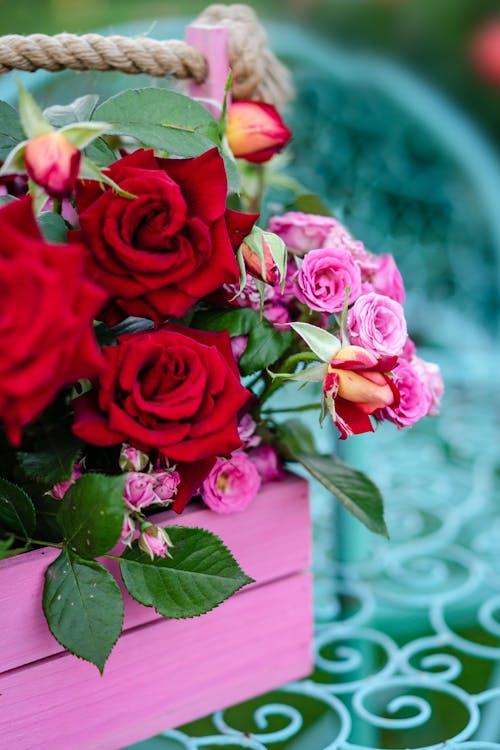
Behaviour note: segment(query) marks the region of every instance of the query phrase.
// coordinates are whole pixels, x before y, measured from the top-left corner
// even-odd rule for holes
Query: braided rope
[[[14,34],[0,37],[0,74],[16,69],[31,71],[42,69],[52,71],[71,70],[113,70],[133,74],[144,73],[154,77],[173,76],[180,79],[192,78],[200,84],[207,76],[207,66],[202,54],[182,41],[176,40],[159,41],[145,37],[131,38],[114,35],[105,37],[97,34],[78,35],[64,33],[53,36],[38,34],[23,36]],[[198,18],[197,22],[210,25],[221,24],[228,28],[230,64],[233,72],[233,94],[235,98],[261,100],[280,106],[292,97],[292,89],[288,71],[268,49],[266,34],[254,11],[247,6],[239,4],[229,6],[216,4],[208,7]]]

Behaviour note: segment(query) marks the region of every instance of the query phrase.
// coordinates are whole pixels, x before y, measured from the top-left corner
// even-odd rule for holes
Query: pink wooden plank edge
[[[280,686],[284,682],[310,674],[312,661],[311,650],[311,579],[309,573],[301,573],[239,594],[203,617],[185,621],[163,620],[130,631],[120,639],[107,664],[102,679],[94,667],[65,653],[0,675],[0,749],[5,750],[114,750]]]
[[[199,24],[191,24],[186,27],[185,34],[186,42],[200,51],[206,59],[208,67],[208,75],[206,81],[200,85],[191,81],[187,89],[190,97],[200,100],[209,109],[216,118],[220,117],[224,96],[224,92],[229,73],[229,65],[227,47],[228,43],[227,30],[224,26],[211,26]]]
[[[160,524],[173,525],[199,526],[214,532],[222,538],[246,572],[259,584],[306,569],[310,564],[311,541],[308,495],[309,490],[307,481],[289,474],[285,480],[265,485],[251,506],[242,514],[216,514],[205,508],[190,508],[180,517],[168,512],[160,514],[154,519]],[[50,634],[41,609],[42,594],[45,570],[60,552],[51,548],[44,548],[0,562],[0,673],[62,651],[61,647]],[[124,631],[158,618],[153,609],[144,607],[133,600],[125,592],[125,616]],[[107,560],[103,563],[115,575],[123,590],[116,562]]]

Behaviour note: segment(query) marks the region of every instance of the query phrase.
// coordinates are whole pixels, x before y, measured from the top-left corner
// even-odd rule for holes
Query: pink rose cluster
[[[271,217],[268,230],[278,235],[286,245],[290,258],[284,294],[275,287],[269,292],[263,310],[272,298],[273,305],[280,304],[289,310],[298,303],[304,305],[309,314],[320,313],[319,325],[324,325],[333,313],[339,323],[346,302],[348,307],[344,331],[350,345],[365,351],[379,363],[397,361],[390,376],[400,394],[391,405],[370,414],[379,420],[389,420],[401,427],[411,426],[424,416],[437,414],[443,392],[443,384],[438,365],[427,362],[416,355],[414,346],[409,338],[403,306],[405,293],[403,281],[393,256],[389,254],[376,255],[365,248],[362,242],[354,238],[346,227],[335,218],[295,212],[290,212],[280,216]],[[356,395],[349,393],[350,402],[356,402]]]

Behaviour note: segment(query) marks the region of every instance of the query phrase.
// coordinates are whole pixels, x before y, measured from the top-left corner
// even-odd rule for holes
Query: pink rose
[[[348,324],[351,343],[361,347],[380,357],[398,355],[403,351],[408,334],[403,308],[398,302],[384,295],[372,292],[360,296],[349,311],[348,316]]]
[[[237,363],[239,360],[245,351],[247,347],[248,340],[248,336],[243,335],[233,336],[230,340],[231,351],[234,358]]]
[[[125,471],[140,472],[148,466],[149,462],[149,456],[144,452],[125,444],[121,448],[119,459],[120,470]]]
[[[283,471],[276,451],[271,445],[261,445],[253,450],[248,454],[251,462],[253,463],[262,479],[262,481],[267,482],[279,479],[283,476]]]
[[[250,414],[247,413],[242,416],[238,424],[238,431],[240,439],[245,447],[257,447],[261,441],[261,438],[257,435],[254,434],[257,426],[255,421]]]
[[[245,510],[256,495],[260,487],[261,479],[255,466],[249,459],[245,452],[241,451],[232,454],[229,459],[218,458],[212,470],[203,483],[201,490],[202,497],[207,506],[212,510],[219,513],[228,513]]]
[[[400,272],[392,255],[387,254],[373,256],[376,261],[376,266],[374,273],[370,274],[369,284],[372,290],[378,293],[386,296],[402,304],[405,299],[405,293],[404,284]]]
[[[82,476],[81,464],[75,464],[70,479],[61,482],[57,484],[51,489],[50,493],[55,499],[62,500],[64,496],[68,490],[70,486],[74,484],[78,478]]]
[[[138,472],[128,472],[125,479],[123,495],[126,507],[132,510],[140,510],[158,502],[155,490],[155,478],[151,475]]]
[[[439,366],[436,364],[414,356],[411,361],[411,364],[418,373],[428,392],[429,398],[429,407],[426,415],[433,416],[438,414],[444,392],[444,386]]]
[[[159,470],[151,473],[151,476],[154,481],[153,487],[156,498],[155,502],[160,504],[169,502],[174,498],[177,493],[178,486],[180,482],[180,475],[176,470],[170,471]]]
[[[403,348],[402,357],[407,360],[411,360],[414,355],[415,355],[416,351],[416,347],[413,341],[408,337]]]
[[[281,216],[275,216],[270,219],[269,226],[269,231],[278,235],[284,242],[291,253],[302,255],[312,250],[326,246],[325,240],[331,232],[335,239],[344,236],[352,241],[352,237],[344,226],[334,218],[318,215],[299,212],[289,212]],[[327,245],[339,246],[338,241],[333,241]]]
[[[263,314],[266,319],[276,327],[279,327],[290,322],[291,318],[290,314],[287,308],[280,304],[270,303],[272,304],[265,305],[263,309]]]
[[[173,546],[169,536],[164,528],[150,524],[143,524],[138,543],[140,549],[147,554],[153,560],[155,556],[161,557],[170,556],[169,548]]]
[[[296,277],[298,287],[297,296],[299,300],[314,310],[331,313],[342,311],[345,299],[346,287],[350,286],[349,303],[353,303],[361,293],[361,277],[359,269],[353,260],[349,251],[337,248],[321,248],[311,251],[305,256]]]
[[[388,420],[396,424],[399,428],[410,427],[426,415],[430,408],[430,394],[425,384],[421,379],[417,371],[410,362],[401,359],[392,371],[392,377],[399,391],[400,397],[399,403],[396,407],[388,406],[377,413],[377,418]]]

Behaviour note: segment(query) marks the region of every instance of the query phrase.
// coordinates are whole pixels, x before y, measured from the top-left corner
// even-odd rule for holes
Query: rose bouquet
[[[382,497],[369,479],[334,456],[318,455],[312,432],[292,414],[312,409],[335,424],[341,438],[372,431],[378,422],[391,421],[400,429],[437,410],[442,388],[438,367],[419,358],[405,328],[403,282],[392,256],[372,254],[318,201],[322,214],[302,213],[292,197],[286,211],[259,227],[259,215],[267,188],[280,181],[281,152],[292,136],[275,108],[260,102],[238,101],[216,119],[200,104],[178,93],[152,88],[125,91],[98,105],[95,95],[41,111],[29,93],[20,88],[19,112],[0,102],[0,275],[2,312],[0,334],[0,419],[3,426],[0,472],[0,556],[7,557],[48,544],[62,551],[46,572],[42,606],[52,634],[65,648],[102,669],[122,627],[123,600],[115,579],[95,558],[118,558],[124,585],[133,598],[169,618],[193,617],[209,611],[251,581],[216,534],[192,527],[156,525],[153,512],[163,508],[180,515],[193,497],[219,514],[245,510],[264,482],[279,481],[290,462],[299,462],[373,531],[385,534]],[[310,403],[293,405],[297,384],[311,390]],[[297,195],[302,188],[286,178]]]

